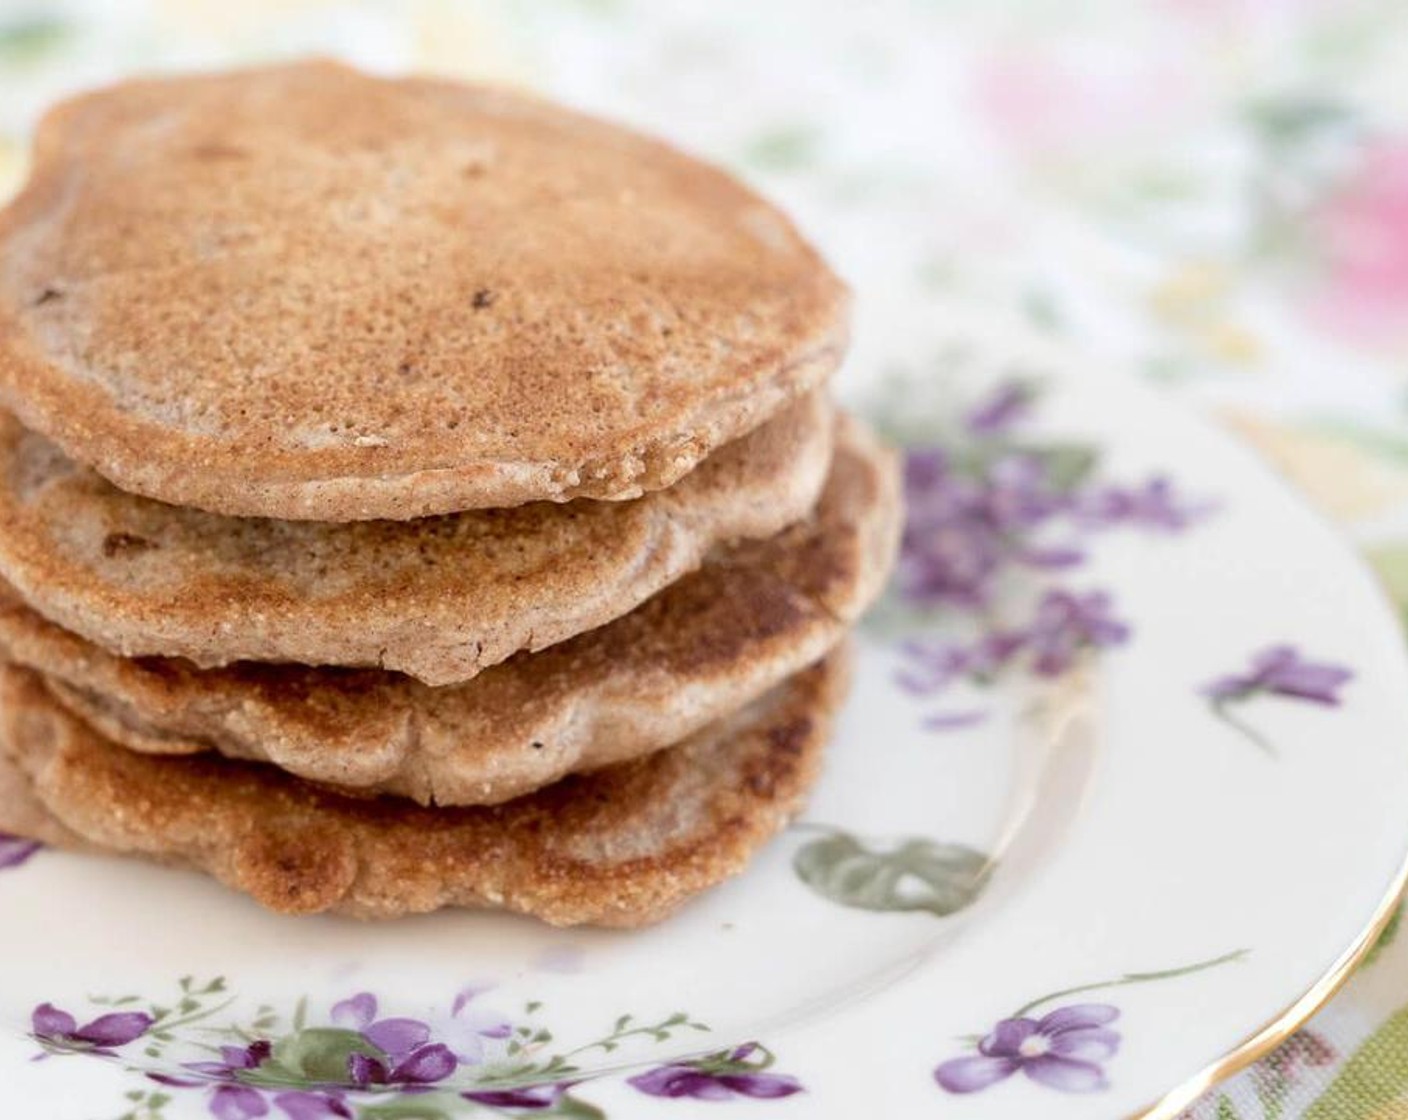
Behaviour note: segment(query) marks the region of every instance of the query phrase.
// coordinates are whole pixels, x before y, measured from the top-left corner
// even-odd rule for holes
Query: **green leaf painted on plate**
[[[1327,1089],[1303,1115],[1303,1120],[1343,1120],[1347,1117],[1370,1116],[1408,1093],[1408,1063],[1403,1060],[1408,1051],[1408,1006],[1393,1015],[1360,1047],[1343,1067]]]
[[[1022,450],[1038,458],[1045,469],[1046,478],[1054,488],[1063,493],[1070,492],[1087,480],[1099,462],[1099,452],[1088,444],[1051,444]]]
[[[450,1116],[462,1113],[462,1107],[458,1101],[448,1109],[423,1098],[418,1100],[410,1099],[363,1107],[357,1111],[358,1120],[450,1120]]]
[[[983,853],[967,847],[919,838],[907,839],[889,851],[868,847],[852,836],[839,830],[805,843],[794,856],[794,869],[799,878],[819,895],[848,907],[879,912],[927,912],[943,918],[969,906],[980,894],[989,873],[989,860]]]
[[[275,1083],[343,1083],[348,1078],[348,1059],[354,1054],[362,1054],[385,1063],[388,1057],[356,1031],[330,1027],[313,1027],[286,1036],[274,1044],[270,1060],[243,1076],[251,1082],[268,1080]]]
[[[549,1112],[536,1114],[541,1116],[562,1118],[562,1120],[606,1120],[606,1113],[598,1107],[580,1099],[569,1095],[565,1095],[560,1098]]]

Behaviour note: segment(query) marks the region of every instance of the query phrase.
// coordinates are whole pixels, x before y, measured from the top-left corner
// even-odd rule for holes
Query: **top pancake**
[[[131,81],[60,105],[40,125],[31,180],[0,219],[0,400],[70,455],[131,492],[223,513],[306,520],[395,519],[580,496],[619,499],[671,485],[716,447],[748,431],[832,372],[844,344],[845,289],[781,214],[728,176],[647,138],[514,92],[426,79],[381,80],[321,61],[225,74]]]

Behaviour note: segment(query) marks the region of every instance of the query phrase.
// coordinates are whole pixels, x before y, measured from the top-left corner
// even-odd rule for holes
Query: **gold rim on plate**
[[[1172,1120],[1208,1091],[1274,1050],[1316,1014],[1344,985],[1364,958],[1378,942],[1408,890],[1408,860],[1404,861],[1367,926],[1321,977],[1299,998],[1233,1049],[1156,1102],[1129,1115],[1126,1120]]]

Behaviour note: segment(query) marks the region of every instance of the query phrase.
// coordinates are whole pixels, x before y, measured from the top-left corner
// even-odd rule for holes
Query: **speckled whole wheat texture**
[[[541,503],[416,520],[331,524],[231,518],[129,495],[64,457],[52,444],[0,413],[0,571],[27,603],[50,619],[119,654],[182,656],[207,667],[243,659],[387,668],[439,685],[463,681],[522,649],[540,649],[616,618],[701,563],[710,548],[725,541],[771,535],[809,513],[824,483],[832,451],[832,407],[816,393],[792,405],[751,435],[721,449],[677,485],[630,502]]]
[[[0,831],[36,840],[57,847],[76,850],[85,850],[91,848],[83,839],[62,824],[50,814],[35,794],[30,778],[0,748]]]
[[[198,868],[274,910],[295,915],[331,911],[367,918],[387,918],[450,906],[499,908],[531,914],[555,925],[639,926],[659,920],[697,893],[740,871],[757,849],[796,813],[816,777],[830,722],[844,690],[843,658],[837,655],[791,679],[752,705],[673,749],[562,782],[522,799],[493,807],[426,809],[398,799],[347,799],[265,766],[204,756],[156,757],[132,752],[106,741],[58,705],[35,674],[13,667],[0,668],[0,766],[20,772],[35,802],[67,833],[50,828],[49,837],[76,836],[87,846]],[[0,830],[13,827],[8,802],[0,802]]]
[[[227,73],[131,81],[60,104],[40,123],[30,181],[0,219],[0,398],[30,426],[128,491],[228,514],[331,521],[418,516],[580,496],[621,499],[673,484],[713,449],[754,428],[787,401],[820,385],[844,351],[846,291],[782,214],[727,175],[656,141],[517,92],[422,78],[381,80],[326,61]]]
[[[892,564],[900,524],[897,474],[893,457],[852,421],[842,427],[832,473],[815,516],[768,540],[730,547],[626,616],[540,653],[519,655],[464,684],[434,690],[400,674],[246,663],[223,670],[197,670],[184,661],[118,658],[53,625],[0,590],[0,657],[40,671],[61,702],[108,737],[133,749],[161,755],[215,749],[228,757],[268,761],[298,776],[355,791],[390,793],[445,805],[491,803],[522,795],[571,773],[628,759],[667,746],[737,709],[832,649],[881,588]]]

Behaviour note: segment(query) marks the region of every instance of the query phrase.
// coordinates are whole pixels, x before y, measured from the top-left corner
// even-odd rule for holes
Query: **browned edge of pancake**
[[[229,757],[267,761],[304,778],[349,791],[390,793],[441,805],[494,803],[522,795],[571,773],[610,764],[668,746],[743,705],[831,650],[881,590],[895,554],[901,518],[896,463],[858,421],[842,421],[832,473],[813,517],[768,540],[736,544],[621,619],[538,653],[519,655],[464,684],[434,690],[396,673],[245,663],[222,670],[201,670],[179,660],[118,658],[47,622],[0,589],[0,655],[40,672],[61,702],[112,740],[146,753],[177,754],[213,749]]]
[[[124,495],[0,413],[0,571],[30,606],[59,624],[122,656],[183,656],[206,668],[244,660],[391,668],[437,686],[461,682],[523,649],[542,649],[620,616],[703,562],[710,549],[730,540],[769,536],[810,513],[823,486],[833,450],[834,409],[822,393],[795,403],[754,434],[719,451],[678,485],[629,503],[589,501],[471,512],[413,522],[363,522],[339,525],[229,518]]]
[[[533,915],[555,925],[641,926],[662,919],[692,896],[741,871],[753,854],[795,815],[818,774],[824,743],[846,687],[846,658],[838,653],[791,679],[746,709],[692,737],[677,748],[561,783],[502,806],[432,810],[394,799],[348,800],[261,765],[201,757],[159,758],[133,753],[106,741],[58,706],[34,673],[13,667],[0,668],[0,765],[22,776],[33,798],[61,828],[95,848],[194,867],[282,914],[336,912],[362,918],[387,918],[448,907],[490,907]],[[0,804],[0,829],[23,823],[11,819],[12,799]]]

